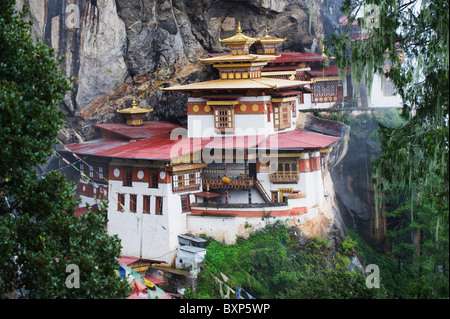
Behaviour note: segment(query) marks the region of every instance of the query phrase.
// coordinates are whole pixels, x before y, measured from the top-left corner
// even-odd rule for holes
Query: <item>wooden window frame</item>
[[[283,130],[291,127],[292,115],[292,103],[281,102],[279,105],[278,103],[273,105],[274,119],[274,127],[278,130]]]
[[[232,105],[222,105],[218,106],[215,106],[214,109],[214,128],[222,134],[231,134],[235,132],[235,121],[234,106]],[[228,114],[219,114],[222,112],[226,112]],[[224,118],[228,118],[225,121]]]
[[[132,168],[124,168],[123,185],[123,186],[128,187],[132,187],[133,173]]]
[[[182,213],[186,213],[190,212],[190,195],[188,194],[183,194],[185,195],[180,195],[181,205],[181,211]]]
[[[143,195],[143,214],[150,214],[151,195]]]
[[[121,212],[125,211],[124,210],[125,204],[125,194],[121,193],[118,193],[118,206],[117,210]]]
[[[159,187],[158,172],[159,171],[153,170],[149,170],[149,188],[157,188]]]
[[[136,213],[137,209],[137,195],[135,194],[130,194],[129,197],[130,195],[129,211],[133,213]]]
[[[297,183],[299,179],[299,168],[297,160],[287,160],[279,159],[277,164],[276,171],[272,166],[271,169],[270,179],[271,183],[285,184]]]
[[[197,190],[201,187],[202,179],[202,175],[201,171],[186,171],[177,173],[172,176],[172,192],[175,193]]]
[[[161,196],[155,196],[155,215],[163,215],[163,197]]]

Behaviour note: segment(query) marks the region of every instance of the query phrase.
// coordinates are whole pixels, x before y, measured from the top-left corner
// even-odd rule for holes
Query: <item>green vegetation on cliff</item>
[[[301,244],[294,228],[289,228],[280,223],[266,226],[263,230],[252,233],[248,239],[238,239],[234,245],[224,245],[212,240],[207,247],[207,253],[205,259],[205,267],[199,274],[195,293],[190,290],[187,294],[187,298],[221,298],[220,287],[214,276],[222,280],[221,273],[225,274],[230,279],[225,283],[235,291],[239,285],[256,298],[305,298],[309,299],[382,298],[387,294],[382,284],[380,288],[367,288],[366,283],[366,274],[360,269],[350,270],[351,260],[355,253],[354,248],[355,242],[350,237],[342,239],[336,236],[324,239],[312,238]]]

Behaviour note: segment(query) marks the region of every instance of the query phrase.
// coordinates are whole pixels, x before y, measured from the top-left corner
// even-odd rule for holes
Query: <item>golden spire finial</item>
[[[265,31],[265,36],[266,36],[270,35],[268,33],[268,28],[266,24]]]
[[[137,106],[134,95],[133,97],[132,106],[134,108]]]
[[[238,21],[238,24],[237,33],[241,33],[242,31],[240,21]]]

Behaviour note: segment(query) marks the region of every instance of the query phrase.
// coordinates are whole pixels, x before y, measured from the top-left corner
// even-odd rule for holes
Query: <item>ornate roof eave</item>
[[[125,114],[145,114],[151,111],[152,110],[144,109],[142,108],[137,106],[134,98],[133,97],[132,107],[126,108],[121,110],[117,110],[118,113]]]

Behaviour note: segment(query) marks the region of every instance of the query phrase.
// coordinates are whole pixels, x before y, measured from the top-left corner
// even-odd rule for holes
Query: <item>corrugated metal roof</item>
[[[155,160],[169,160],[208,148],[226,148],[241,149],[245,148],[290,149],[313,149],[326,148],[340,138],[320,134],[297,130],[273,134],[266,139],[263,135],[255,136],[229,136],[210,138],[192,138],[182,137],[177,140],[171,138],[171,134],[163,132],[138,141],[129,140],[101,139],[89,142],[78,144],[71,144],[65,145],[73,152],[80,155],[88,155],[117,158],[123,158]],[[114,123],[109,129],[114,131]]]
[[[335,65],[330,65],[330,66],[322,70],[321,69],[317,70],[304,71],[310,74],[311,76],[316,77],[335,75],[337,75],[339,74],[339,70],[337,66]],[[351,72],[350,68],[347,68],[347,74],[350,74]]]
[[[284,63],[303,62],[311,62],[322,61],[326,58],[322,56],[314,53],[302,52],[282,52],[278,54],[281,55],[281,56],[274,60],[268,62],[271,63]]]
[[[118,135],[131,139],[140,139],[149,137],[153,136],[157,134],[165,133],[169,133],[176,128],[181,128],[181,126],[171,123],[163,121],[152,121],[148,122],[144,122],[142,126],[131,126],[124,124],[96,124],[95,126],[102,130],[111,132]]]
[[[138,258],[125,256],[121,256],[119,259],[119,262],[125,264],[125,265],[129,265],[137,261],[138,260],[140,259]]]
[[[292,131],[284,132],[276,134],[270,136],[257,146],[260,148],[267,149],[293,150],[314,149],[319,149],[327,147],[339,140],[339,137],[330,136],[298,130],[294,130]]]
[[[153,284],[158,285],[165,282],[165,281],[158,278],[152,275],[148,274],[149,275],[145,275],[144,278],[148,280],[153,283]]]
[[[254,136],[234,136],[216,137],[206,144],[204,148],[209,148],[238,149],[253,148],[257,146],[261,142],[266,138],[262,135]]]

